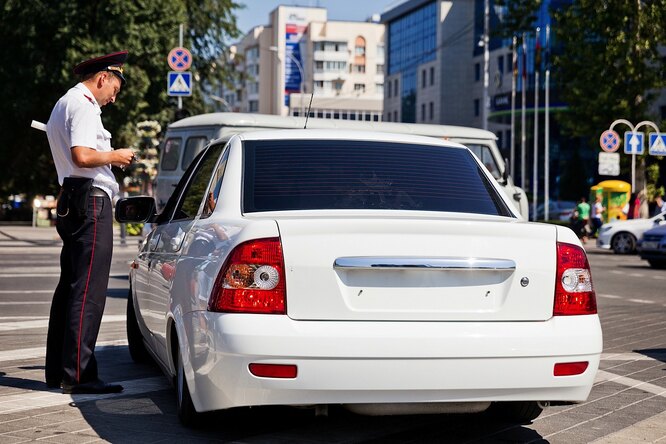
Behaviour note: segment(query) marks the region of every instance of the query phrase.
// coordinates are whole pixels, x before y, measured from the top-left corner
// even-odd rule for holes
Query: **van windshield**
[[[480,214],[510,216],[511,213],[469,151],[452,147],[367,141],[313,140],[244,141],[243,212],[327,209],[378,209],[476,213]]]

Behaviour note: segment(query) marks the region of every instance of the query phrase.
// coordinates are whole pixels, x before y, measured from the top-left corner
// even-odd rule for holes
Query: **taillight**
[[[254,313],[286,314],[286,293],[284,263],[280,238],[264,238],[245,242],[237,246],[230,254],[217,277],[208,305],[208,310],[216,312]]]
[[[581,362],[560,363],[556,363],[553,370],[554,376],[569,376],[578,375],[584,373],[589,366],[589,362],[585,361],[579,361]]]
[[[590,269],[585,251],[579,246],[557,242],[557,271],[555,287],[554,316],[573,315],[584,315],[597,313],[596,297],[593,287]]]

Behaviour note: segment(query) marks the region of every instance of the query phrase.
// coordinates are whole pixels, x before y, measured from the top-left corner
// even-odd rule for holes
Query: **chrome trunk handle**
[[[487,258],[445,257],[340,257],[335,260],[333,266],[335,269],[358,270],[433,270],[486,271],[515,271],[516,267],[515,261],[507,259]]]

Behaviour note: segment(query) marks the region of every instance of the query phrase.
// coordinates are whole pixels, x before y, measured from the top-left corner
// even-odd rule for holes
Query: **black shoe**
[[[81,384],[73,384],[62,383],[62,388],[63,394],[98,394],[119,393],[123,391],[123,386],[118,384],[112,384],[106,383],[100,380],[90,382]]]
[[[60,380],[56,381],[51,381],[47,380],[46,383],[46,384],[49,389],[60,388],[61,388],[61,382]]]

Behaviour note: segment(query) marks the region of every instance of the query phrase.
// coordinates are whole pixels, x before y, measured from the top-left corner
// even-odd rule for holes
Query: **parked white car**
[[[514,421],[534,420],[549,401],[583,401],[590,395],[602,349],[602,336],[588,260],[578,239],[569,228],[524,221],[482,163],[465,146],[432,138],[382,133],[312,130],[250,132],[211,144],[193,161],[161,214],[150,220],[155,224],[132,264],[127,312],[130,355],[139,362],[152,356],[175,382],[179,417],[187,425],[196,423],[200,412],[246,406],[281,405],[324,407],[334,403],[364,414],[478,412],[490,407]],[[115,214],[120,222],[140,221],[152,216],[154,199],[140,196],[119,201]]]
[[[615,253],[622,254],[626,254],[635,253],[637,242],[642,236],[645,231],[664,223],[666,217],[666,213],[662,213],[649,219],[639,219],[617,220],[604,224],[599,229],[597,241],[597,246],[604,249],[612,249]]]

